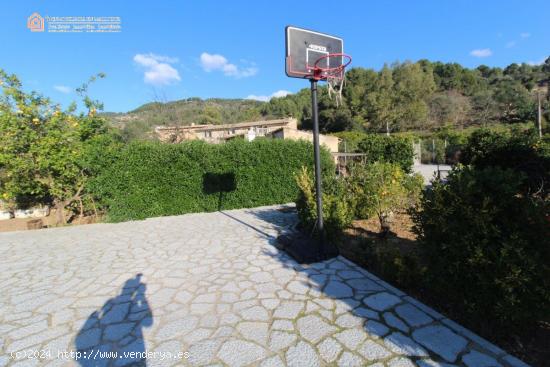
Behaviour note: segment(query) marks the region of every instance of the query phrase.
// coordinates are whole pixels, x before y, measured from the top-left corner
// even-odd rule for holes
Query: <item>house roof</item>
[[[269,126],[285,125],[291,122],[291,118],[284,118],[286,119],[265,120],[228,124],[212,125],[214,124],[200,125],[191,125],[178,127],[172,126],[158,126],[154,129],[157,131],[169,130],[192,131],[207,131],[226,130],[238,128],[258,127]]]

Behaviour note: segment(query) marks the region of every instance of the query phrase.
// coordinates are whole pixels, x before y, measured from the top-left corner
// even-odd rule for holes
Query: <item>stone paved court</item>
[[[299,266],[271,245],[276,234],[296,221],[295,214],[279,211],[277,206],[253,209],[159,218],[116,224],[102,224],[0,234],[0,366],[46,365],[119,366],[129,364],[155,366],[188,365],[245,366],[311,366],[326,365],[349,366],[526,366],[517,359],[342,258],[307,266]],[[11,351],[44,350],[52,353],[43,360],[13,359]],[[58,358],[58,351],[87,353],[86,359]],[[116,351],[118,358],[95,358],[108,351]],[[158,353],[141,360],[145,351]],[[188,358],[177,356],[177,352],[189,352]],[[123,352],[141,352],[123,357]]]

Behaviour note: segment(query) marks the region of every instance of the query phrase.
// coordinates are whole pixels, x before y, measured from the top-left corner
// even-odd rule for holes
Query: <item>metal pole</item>
[[[542,138],[542,121],[541,98],[540,91],[541,90],[537,91],[538,101],[538,115],[537,119],[538,123],[538,128],[539,138]]]
[[[344,156],[344,169],[348,168],[347,167],[347,141],[345,139],[344,142],[344,153],[346,153]]]
[[[318,106],[317,99],[317,80],[311,79],[312,112],[313,132],[314,157],[315,167],[316,194],[317,212],[317,227],[321,240],[320,250],[323,251],[324,235],[324,229],[322,207],[322,198],[321,175],[320,155],[319,138]]]

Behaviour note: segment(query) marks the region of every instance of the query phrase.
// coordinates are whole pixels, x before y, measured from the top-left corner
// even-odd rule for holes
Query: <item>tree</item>
[[[449,63],[445,64],[437,61],[434,65],[434,78],[439,90],[461,90],[463,86],[462,81],[463,68],[460,64],[456,63]]]
[[[436,93],[430,98],[429,105],[429,114],[430,126],[439,128],[446,125],[459,126],[463,126],[467,123],[471,107],[469,98],[454,91],[448,91],[444,93]]]
[[[348,109],[341,109],[325,110],[320,113],[319,117],[320,127],[323,132],[336,132],[347,131],[352,130],[354,123],[351,113]]]
[[[390,135],[391,126],[393,126],[397,120],[396,99],[393,89],[394,85],[393,77],[391,69],[385,64],[382,70],[381,70],[375,83],[374,91],[370,93],[366,96],[366,103],[369,115],[369,122],[372,122],[379,129],[385,129],[387,135]]]
[[[528,91],[532,90],[536,85],[537,81],[541,79],[543,71],[542,65],[530,65],[526,63],[523,63],[520,65],[514,63],[504,68],[504,75],[509,77],[516,81],[520,82]]]
[[[496,103],[493,98],[493,92],[489,90],[477,92],[471,99],[472,102],[471,117],[473,121],[481,125],[486,126],[492,122],[497,118],[498,114],[498,108]]]
[[[34,92],[25,93],[19,80],[15,75],[9,75],[0,68],[0,85],[3,91],[3,95],[0,101],[0,169],[2,173],[2,180],[0,184],[3,199],[10,203],[12,207],[26,207],[38,204],[55,205],[58,223],[66,223],[65,210],[69,206],[78,201],[82,214],[84,189],[87,178],[86,168],[82,164],[83,153],[86,145],[91,143],[95,137],[106,132],[105,120],[97,115],[97,111],[103,107],[100,103],[89,98],[86,93],[89,85],[98,78],[103,78],[105,74],[99,74],[77,89],[77,93],[82,96],[87,113],[76,113],[76,104],[64,111],[48,99]]]
[[[550,102],[550,87],[548,87],[548,84],[550,84],[550,57],[548,57],[545,61],[541,68],[541,69],[542,74],[540,79],[541,83],[542,81],[546,82],[547,88],[547,97],[546,95],[547,102]],[[549,111],[546,110],[548,114]]]
[[[529,120],[533,120],[535,111],[534,103],[527,90],[520,82],[514,80],[509,76],[500,79],[495,85],[494,99],[501,113],[500,119],[505,122],[519,122]]]
[[[220,110],[215,106],[211,105],[206,105],[202,111],[201,115],[199,116],[198,123],[201,124],[218,124],[222,123],[222,118]]]
[[[372,69],[354,68],[346,73],[346,85],[343,91],[343,95],[346,105],[350,111],[353,119],[362,126],[366,123],[366,110],[365,99],[367,94],[373,92],[377,77],[377,73]]]
[[[356,216],[361,219],[367,219],[373,216],[377,217],[379,221],[381,230],[384,237],[390,230],[393,217],[396,212],[408,209],[416,204],[422,190],[423,180],[419,174],[411,175],[406,174],[399,165],[394,163],[377,162],[367,165],[357,164],[352,167],[351,174],[348,179],[348,184],[356,201]]]
[[[397,64],[394,68],[393,74],[395,85],[395,105],[400,122],[400,127],[417,128],[422,126],[427,119],[428,111],[428,107],[426,102],[429,97],[436,89],[432,72],[424,72],[418,63],[405,63],[403,64]]]

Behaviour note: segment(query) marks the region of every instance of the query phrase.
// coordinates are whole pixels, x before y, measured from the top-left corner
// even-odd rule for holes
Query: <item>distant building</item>
[[[282,127],[289,127],[297,130],[297,120],[293,118],[246,122],[231,124],[225,124],[215,125],[211,124],[201,125],[175,126],[159,126],[154,129],[161,141],[176,143],[187,140],[203,140],[212,143],[220,143],[236,137],[244,137],[253,133],[255,137],[265,136],[271,132]]]
[[[269,136],[280,139],[299,140],[305,140],[313,142],[313,135],[311,131],[307,131],[294,129],[289,127],[281,127],[270,133]],[[324,145],[331,153],[337,153],[338,149],[339,139],[334,136],[320,134],[319,139],[320,145]]]
[[[283,119],[245,122],[232,124],[208,125],[168,126],[156,126],[155,131],[161,141],[172,143],[177,143],[187,140],[203,140],[212,143],[221,143],[227,140],[241,137],[249,141],[253,140],[257,137],[271,137],[280,139],[301,140],[313,141],[313,136],[311,131],[297,130],[297,120],[294,118],[285,118]],[[333,136],[324,135],[320,135],[320,143],[325,146],[330,152],[334,153],[338,152],[338,138]]]

